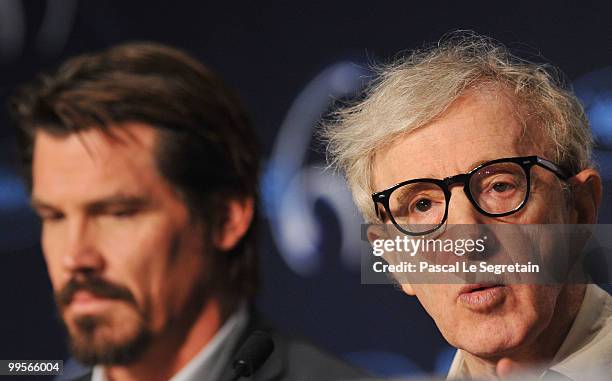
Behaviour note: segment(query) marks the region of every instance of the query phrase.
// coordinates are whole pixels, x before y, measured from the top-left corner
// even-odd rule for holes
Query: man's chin
[[[485,330],[474,332],[473,336],[460,338],[453,343],[453,346],[460,348],[480,358],[494,360],[503,357],[509,356],[524,347],[527,342],[527,338],[517,332],[498,330],[497,331]]]
[[[71,351],[74,357],[80,362],[86,365],[126,365],[137,361],[144,352],[151,341],[151,333],[140,321],[130,325],[123,321],[120,327],[116,327],[111,318],[103,313],[99,315],[77,315],[69,317],[65,320],[69,335]]]
[[[509,345],[506,343],[500,342],[495,340],[491,342],[474,343],[470,343],[458,347],[464,350],[477,357],[482,359],[497,360],[501,358],[511,356],[517,349],[521,345]]]
[[[493,359],[499,356],[506,356],[513,353],[522,348],[530,342],[530,338],[533,333],[533,327],[529,322],[521,321],[515,316],[497,316],[481,315],[477,318],[466,318],[460,323],[452,327],[451,331],[444,335],[448,342],[453,346],[464,350],[480,358]]]

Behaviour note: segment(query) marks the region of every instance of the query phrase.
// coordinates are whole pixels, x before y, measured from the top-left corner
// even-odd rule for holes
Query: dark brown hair
[[[31,171],[33,148],[36,131],[41,130],[56,134],[71,134],[83,129],[96,128],[106,131],[110,125],[133,121],[146,123],[157,129],[156,162],[161,173],[183,197],[193,216],[205,223],[209,237],[225,221],[227,200],[253,197],[257,206],[259,159],[259,151],[255,134],[242,108],[234,95],[217,76],[199,62],[182,51],[154,43],[126,43],[98,53],[82,55],[67,61],[52,74],[42,76],[21,88],[11,100],[10,109],[17,126],[17,135],[25,177],[31,190]],[[255,227],[257,214],[246,235],[232,252],[211,254],[211,283],[216,294],[220,296],[225,314],[233,310],[239,299],[252,297],[257,289],[258,279],[258,264]]]

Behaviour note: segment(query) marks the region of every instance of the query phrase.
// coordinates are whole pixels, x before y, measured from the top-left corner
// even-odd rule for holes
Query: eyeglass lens
[[[504,162],[488,165],[481,168],[470,177],[468,188],[473,201],[480,209],[491,214],[502,214],[510,212],[518,208],[524,202],[528,192],[528,180],[525,172],[519,164],[510,162]],[[417,233],[427,231],[442,223],[446,212],[447,202],[444,190],[439,184],[428,182],[417,182],[407,184],[394,190],[390,196],[389,205],[391,214],[396,223],[411,232]]]

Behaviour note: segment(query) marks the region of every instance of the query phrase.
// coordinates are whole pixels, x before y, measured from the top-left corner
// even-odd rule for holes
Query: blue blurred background
[[[369,64],[392,59],[400,51],[421,46],[454,29],[470,29],[495,37],[526,57],[555,63],[567,74],[587,108],[598,144],[596,155],[605,179],[605,198],[600,222],[612,222],[612,203],[608,201],[612,183],[612,24],[606,3],[579,5],[508,2],[491,2],[485,7],[458,2],[253,2],[154,1],[2,0],[0,4],[0,102],[4,103],[16,86],[71,56],[129,40],[153,40],[183,48],[220,73],[238,91],[254,123],[264,147],[262,257],[264,285],[258,304],[264,315],[286,331],[299,333],[325,348],[371,370],[390,375],[446,372],[452,352],[418,302],[389,285],[360,285],[359,264],[360,218],[342,181],[336,174],[324,171],[324,157],[313,136],[317,122],[338,99],[350,99],[370,79]],[[63,333],[55,315],[50,285],[40,251],[37,222],[27,206],[27,198],[16,175],[13,135],[5,109],[0,112],[0,292],[2,304],[0,326],[0,359],[58,359],[67,357]]]

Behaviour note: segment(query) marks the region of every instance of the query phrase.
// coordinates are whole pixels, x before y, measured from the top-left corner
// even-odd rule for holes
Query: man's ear
[[[379,224],[370,224],[367,228],[367,238],[371,245],[374,245],[374,241],[381,239],[387,239],[388,235],[384,226]]]
[[[602,194],[602,182],[599,173],[593,169],[589,168],[582,171],[570,179],[569,181],[573,189],[573,206],[571,218],[571,223],[582,224],[595,224],[597,221],[597,212],[601,202]]]
[[[374,241],[381,239],[389,239],[389,235],[385,225],[377,224],[370,224],[367,229],[367,238],[371,245],[374,245]],[[412,285],[406,283],[401,284],[402,289],[406,294],[414,296],[415,294]]]
[[[224,224],[216,235],[215,242],[216,248],[222,251],[228,251],[234,248],[246,233],[252,221],[254,213],[254,201],[251,197],[243,199],[233,199],[228,202]]]

